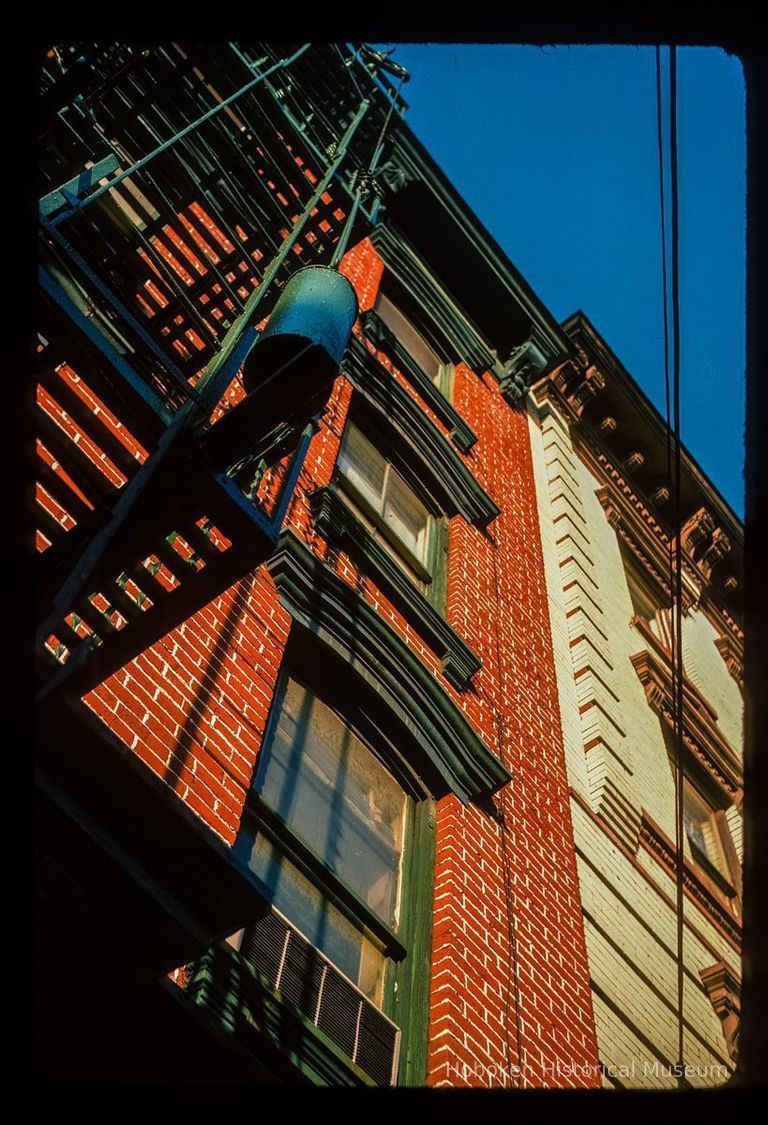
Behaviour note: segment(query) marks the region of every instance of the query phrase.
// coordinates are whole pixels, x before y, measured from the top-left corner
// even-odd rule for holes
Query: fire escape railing
[[[317,417],[304,418],[299,404],[286,402],[286,416],[222,465],[205,458],[205,440],[222,416],[239,406],[244,393],[235,377],[290,276],[301,267],[328,263],[339,238],[359,238],[372,226],[377,200],[369,210],[355,188],[393,98],[353,53],[344,59],[339,48],[203,47],[173,44],[164,48],[72,47],[66,59],[54,51],[45,68],[47,109],[41,148],[40,267],[37,524],[40,599],[38,641],[43,694],[62,688],[82,694],[266,558],[279,533]],[[58,109],[54,68],[78,75]]]

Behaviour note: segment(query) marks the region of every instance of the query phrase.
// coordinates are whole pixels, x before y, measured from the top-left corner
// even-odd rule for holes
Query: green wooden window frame
[[[349,505],[344,501],[335,485],[329,484],[313,491],[309,498],[315,527],[332,548],[346,551],[405,617],[421,637],[441,659],[442,671],[452,685],[462,691],[468,689],[472,676],[483,666],[480,659],[411,580],[407,573],[389,553],[372,536]]]
[[[459,514],[475,526],[484,529],[500,514],[500,508],[477,481],[471,469],[460,456],[453,439],[444,436],[416,400],[391,374],[373,354],[361,338],[353,335],[342,362],[342,372],[358,393],[353,398],[353,408],[365,411],[376,429],[391,436],[398,445],[404,461],[416,468],[420,484],[430,495],[442,510],[450,515]],[[445,402],[436,390],[432,388],[440,401]]]
[[[447,566],[449,523],[446,515],[425,490],[408,463],[386,434],[376,427],[372,422],[353,409],[348,415],[339,451],[340,456],[349,437],[351,427],[357,429],[387,464],[401,479],[416,499],[427,511],[429,518],[426,557],[422,560],[415,556],[391,528],[366,497],[343,472],[338,457],[332,480],[341,497],[373,526],[374,531],[399,559],[405,572],[436,610],[444,617],[446,608]]]
[[[435,802],[410,773],[404,773],[398,754],[381,730],[367,721],[365,711],[344,703],[338,683],[312,659],[312,654],[294,645],[288,653],[271,706],[261,751],[233,854],[246,867],[255,835],[262,834],[309,881],[331,907],[339,912],[384,953],[386,964],[381,1010],[401,1027],[398,1085],[424,1085],[426,1066],[434,856]],[[400,867],[399,915],[395,929],[385,923],[324,861],[261,797],[257,790],[269,762],[269,756],[290,678],[303,683],[313,696],[321,700],[385,767],[405,793],[407,804]],[[265,884],[262,891],[268,900],[272,892]]]
[[[435,386],[449,403],[453,403],[454,363],[446,358],[446,348],[439,340],[438,336],[426,326],[421,312],[412,302],[404,301],[402,295],[391,291],[392,282],[385,277],[385,282],[379,289],[373,310],[397,342],[398,347],[421,372],[427,380]],[[427,350],[438,364],[434,372],[428,370],[417,354],[419,344]],[[416,338],[417,347],[413,348],[412,336]]]

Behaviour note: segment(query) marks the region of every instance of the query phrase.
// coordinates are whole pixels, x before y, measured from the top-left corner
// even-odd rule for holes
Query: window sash
[[[317,949],[322,953],[377,1007],[382,1007],[387,960],[386,953],[366,936],[361,927],[339,910],[322,887],[302,873],[279,846],[261,831],[254,836],[247,859],[248,867],[264,887],[272,905]]]
[[[434,517],[391,463],[368,439],[354,423],[350,422],[346,429],[337,460],[337,468],[341,477],[370,508],[389,530],[395,539],[415,561],[430,572],[429,557],[434,525]]]
[[[286,825],[300,836],[335,874],[352,888],[386,924],[397,928],[405,819],[408,800],[405,792],[377,757],[331,709],[297,679],[289,677],[281,694],[280,708],[269,745],[264,748],[255,786],[263,801],[272,808]]]
[[[442,384],[443,362],[414,325],[403,313],[383,292],[379,292],[375,306],[375,310],[383,322],[394,334],[413,360],[429,379],[440,389]]]
[[[695,858],[697,853],[716,869],[723,877],[730,880],[731,876],[720,834],[721,829],[717,822],[715,811],[686,778],[684,782],[683,813],[686,836]]]

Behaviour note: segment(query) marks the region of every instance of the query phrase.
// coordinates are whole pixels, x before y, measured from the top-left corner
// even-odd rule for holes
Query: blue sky
[[[392,57],[410,70],[411,80],[403,91],[409,103],[408,123],[558,321],[582,308],[662,414],[664,405],[661,268],[654,47],[613,46],[534,47],[499,44],[397,44]],[[740,61],[718,48],[679,48],[678,59],[682,438],[685,444],[737,515],[743,517],[745,370],[745,89]]]

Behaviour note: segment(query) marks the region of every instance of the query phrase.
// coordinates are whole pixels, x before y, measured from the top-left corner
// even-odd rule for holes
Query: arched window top
[[[345,665],[345,687],[349,696],[359,693],[366,698],[366,709],[396,749],[403,770],[420,779],[430,795],[438,799],[451,791],[465,803],[472,802],[487,808],[492,794],[512,779],[506,768],[485,745],[442,686],[375,609],[322,562],[290,531],[285,531],[267,567],[277,587],[280,600],[306,635],[323,645],[324,659]],[[355,677],[355,693],[348,691],[349,673]]]

